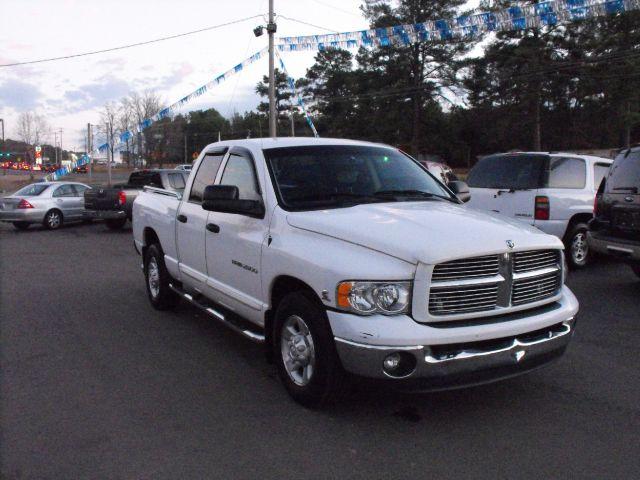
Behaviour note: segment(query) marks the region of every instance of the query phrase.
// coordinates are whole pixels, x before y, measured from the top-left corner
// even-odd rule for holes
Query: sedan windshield
[[[33,184],[25,187],[17,191],[14,195],[19,196],[37,196],[44,192],[50,185],[37,184]]]
[[[266,149],[264,153],[277,191],[284,208],[295,210],[352,206],[361,203],[408,201],[443,200],[457,202],[443,185],[409,157],[391,148],[368,146],[336,145],[324,145],[322,146],[307,146]]]

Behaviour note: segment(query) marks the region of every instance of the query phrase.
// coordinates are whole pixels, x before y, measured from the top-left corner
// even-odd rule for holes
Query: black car
[[[589,223],[590,230],[588,236],[589,245],[595,252],[619,258],[628,263],[636,274],[640,277],[640,145],[621,151],[617,156],[607,176],[603,179],[596,196],[594,207],[594,219]]]

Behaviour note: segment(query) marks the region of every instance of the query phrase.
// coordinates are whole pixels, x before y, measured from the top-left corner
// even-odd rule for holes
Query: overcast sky
[[[171,104],[265,46],[268,36],[256,38],[252,31],[255,26],[266,23],[263,19],[253,19],[242,23],[181,38],[109,53],[33,65],[0,68],[0,118],[5,118],[6,137],[17,138],[16,122],[19,112],[33,110],[44,116],[53,129],[63,128],[63,148],[83,149],[86,124],[100,122],[100,109],[108,101],[116,101],[132,91],[155,90],[167,104]],[[268,0],[109,0],[0,0],[0,64],[54,57],[113,47],[199,29],[267,12]],[[337,31],[352,31],[369,27],[359,11],[361,0],[275,0],[275,13]],[[266,57],[183,108],[189,110],[213,106],[226,116],[255,108],[259,100],[254,91],[256,83],[268,72]],[[313,64],[314,52],[291,52],[282,54],[289,73],[297,79]],[[324,30],[281,18],[278,22],[278,36],[330,33]]]
[[[156,90],[167,104],[172,103],[268,44],[266,35],[256,38],[251,31],[264,20],[256,19],[238,24],[182,38],[99,55],[19,67],[0,68],[0,117],[5,119],[7,137],[16,138],[16,118],[21,111],[33,110],[45,116],[52,127],[63,129],[64,148],[84,148],[83,132],[87,122],[99,123],[100,108],[107,101],[118,100],[129,91]],[[127,0],[100,1],[96,0],[0,0],[0,64],[66,55],[116,46],[194,30],[267,12],[268,0]],[[360,0],[276,0],[276,13],[339,31],[366,29],[367,23],[359,13]],[[184,108],[191,109],[213,106],[226,116],[254,108],[259,100],[253,92],[256,83],[267,71],[268,66],[265,58]],[[313,62],[313,52],[285,53],[284,60],[291,75],[300,77]],[[323,33],[321,30],[280,18],[278,25],[278,36]]]

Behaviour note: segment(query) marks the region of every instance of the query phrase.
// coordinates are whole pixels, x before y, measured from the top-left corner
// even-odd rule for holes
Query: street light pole
[[[269,0],[269,21],[267,28],[269,43],[269,89],[268,93],[269,99],[269,137],[277,137],[277,124],[276,99],[274,61],[274,35],[276,31],[276,25],[274,21],[274,0]]]

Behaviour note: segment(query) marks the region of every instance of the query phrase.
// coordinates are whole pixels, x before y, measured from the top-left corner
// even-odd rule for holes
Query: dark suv
[[[603,179],[596,196],[594,208],[594,219],[589,223],[590,231],[588,235],[588,242],[593,251],[617,257],[628,263],[640,278],[640,145],[619,153],[614,162],[608,175]]]

